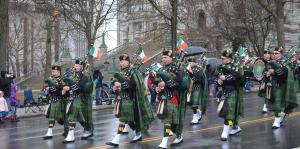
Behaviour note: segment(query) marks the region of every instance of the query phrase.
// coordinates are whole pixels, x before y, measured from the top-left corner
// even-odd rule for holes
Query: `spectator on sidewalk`
[[[11,117],[11,122],[17,122],[20,120],[17,117],[16,112],[17,114],[17,106],[19,105],[20,101],[21,100],[17,99],[17,91],[18,91],[17,87],[14,83],[13,81],[11,84],[10,104],[10,108],[12,113],[10,114],[12,114]]]
[[[101,91],[103,86],[102,82],[103,80],[103,76],[100,70],[95,70],[93,73],[93,78],[95,86],[96,96],[95,94],[96,105],[101,105],[102,103],[101,95]]]
[[[10,103],[11,87],[11,83],[13,83],[13,80],[15,77],[13,74],[9,73],[6,71],[1,71],[0,74],[1,75],[0,78],[0,90],[3,91],[4,95],[4,99],[5,97],[9,110],[10,115],[13,111],[11,111],[12,109],[10,108],[11,104]],[[15,118],[13,117],[15,116],[11,117],[11,118]]]
[[[0,90],[0,124],[4,123],[5,118],[9,110],[8,111],[8,106],[6,101],[4,97],[4,93]]]

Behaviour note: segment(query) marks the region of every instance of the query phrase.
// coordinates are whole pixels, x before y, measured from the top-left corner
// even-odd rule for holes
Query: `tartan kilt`
[[[296,82],[295,84],[296,86],[296,92],[300,92],[300,80],[296,79],[295,78]]]
[[[127,99],[123,99],[121,100],[120,109],[120,114],[119,121],[124,122],[131,123],[129,122],[134,122],[134,105],[133,107],[134,103],[133,100]]]
[[[243,106],[242,99],[239,99],[238,92],[236,91],[232,91],[234,92],[230,93],[226,99],[228,103],[228,112],[226,116],[226,119],[230,119],[233,120],[238,119],[242,114],[243,116]]]
[[[54,102],[50,104],[50,109],[48,117],[51,118],[58,119],[62,119],[64,118],[64,114],[65,110],[64,112],[65,106],[64,108],[63,100],[59,100],[59,101]]]
[[[164,117],[165,118],[160,118],[163,123],[166,124],[179,124],[179,108],[177,104],[175,104],[171,103],[171,98],[167,98],[169,99],[166,99],[165,106],[166,113]]]
[[[279,112],[281,111],[281,108],[283,108],[285,104],[284,95],[284,91],[285,85],[280,85],[282,86],[272,87],[271,98],[271,100],[268,100],[267,105],[268,103],[267,107],[272,111]]]
[[[83,107],[83,103],[80,97],[78,98],[74,98],[72,102],[72,104],[70,108],[67,116],[68,122],[72,123],[77,122],[84,122],[86,121],[84,115]]]
[[[203,91],[203,89],[196,89],[198,90],[193,90],[191,94],[191,105],[193,106],[197,106],[201,105],[202,102],[200,101],[203,100],[202,94],[201,94]]]

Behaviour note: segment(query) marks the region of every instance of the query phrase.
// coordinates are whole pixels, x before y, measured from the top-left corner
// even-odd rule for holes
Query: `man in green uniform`
[[[52,76],[45,80],[45,90],[48,95],[49,99],[49,104],[47,107],[46,112],[46,116],[48,119],[48,129],[47,133],[44,137],[45,141],[47,139],[52,139],[53,137],[53,130],[52,130],[55,124],[55,121],[59,122],[58,123],[63,125],[64,124],[65,112],[65,107],[62,94],[61,93],[62,89],[61,74],[61,67],[57,65],[52,65],[51,75]]]
[[[223,131],[221,135],[221,140],[225,142],[228,138],[229,134],[234,135],[240,132],[241,130],[242,129],[238,126],[239,118],[244,115],[242,114],[244,113],[243,108],[243,87],[245,83],[245,79],[243,78],[242,73],[243,72],[242,67],[232,63],[233,57],[233,53],[231,49],[228,49],[224,50],[221,57],[222,61],[223,64],[218,68],[218,72],[217,83],[220,88],[221,86],[221,102],[219,103],[223,103],[222,109],[227,109],[222,112],[219,112],[219,116],[223,118],[224,118],[224,124]]]
[[[274,59],[275,60],[270,61],[267,66],[268,70],[266,73],[266,77],[270,78],[272,84],[271,85],[271,92],[270,90],[271,95],[270,102],[269,101],[270,110],[274,111],[275,115],[275,119],[273,124],[272,127],[274,129],[280,128],[285,118],[286,114],[287,114],[291,113],[294,108],[298,106],[297,101],[296,93],[295,82],[290,62],[286,59],[283,56],[284,49],[282,47],[278,47],[273,51]],[[281,111],[284,110],[283,112]]]
[[[64,141],[64,143],[65,143],[75,142],[74,131],[76,125],[76,122],[79,122],[84,127],[86,123],[86,120],[84,115],[84,111],[83,106],[84,108],[83,100],[85,99],[84,97],[84,93],[86,93],[92,90],[92,82],[89,82],[89,76],[86,76],[83,72],[83,68],[84,62],[78,59],[75,63],[74,67],[74,71],[71,75],[71,77],[63,77],[62,79],[65,84],[63,88],[62,94],[65,95],[68,91],[70,94],[70,101],[68,101],[66,108],[67,117],[69,128],[68,134]]]
[[[134,132],[135,136],[130,143],[134,143],[142,140],[142,133],[145,133],[148,129],[150,124],[154,119],[154,118],[151,106],[146,94],[141,73],[137,69],[130,65],[130,57],[126,54],[124,54],[119,57],[120,63],[121,71],[114,74],[112,85],[112,92],[116,95],[115,114],[116,117],[119,118],[119,125],[117,133],[112,141],[105,143],[108,145],[115,146],[119,146],[120,135],[124,132],[125,124],[128,124]]]
[[[299,55],[295,52],[293,53],[289,56],[289,60],[291,64],[291,68],[293,72],[295,81],[296,81],[295,86],[296,84],[296,91],[300,90],[299,89],[299,71],[300,73],[299,67],[297,62],[298,56]]]
[[[190,78],[190,83],[189,90],[187,96],[187,104],[190,105],[190,106],[193,111],[193,118],[191,122],[189,123],[192,125],[198,124],[206,110],[208,98],[208,93],[207,76],[206,78],[205,70],[201,66],[196,64],[196,60],[194,58],[190,58],[189,60],[189,64],[186,68]]]
[[[93,105],[92,90],[93,80],[91,72],[87,70],[88,68],[85,68],[86,70],[82,71],[83,77],[84,75],[86,79],[85,82],[86,82],[84,88],[85,88],[82,93],[83,95],[83,112],[85,120],[85,123],[83,123],[84,131],[82,136],[81,139],[84,140],[88,139],[88,138],[93,136],[93,131],[94,129],[92,115],[92,109]],[[85,65],[84,67],[86,67]]]
[[[164,126],[164,136],[160,145],[158,146],[161,148],[167,148],[168,138],[171,131],[176,133],[176,138],[171,145],[175,145],[179,144],[183,142],[182,132],[182,128],[184,115],[185,100],[183,99],[184,93],[180,89],[183,82],[182,76],[182,72],[178,66],[173,62],[173,58],[174,54],[171,50],[166,50],[168,51],[163,51],[162,62],[164,66],[162,67],[156,75],[156,80],[153,84],[152,88],[156,91],[159,102],[157,113],[158,118],[163,122]]]

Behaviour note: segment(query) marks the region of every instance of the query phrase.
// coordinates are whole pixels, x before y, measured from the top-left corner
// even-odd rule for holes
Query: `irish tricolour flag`
[[[147,61],[148,58],[145,54],[143,49],[141,47],[138,54],[139,56],[143,61],[143,62]]]
[[[100,58],[100,52],[98,48],[96,50],[93,46],[89,51],[89,53],[92,57],[93,55],[93,58],[98,59]]]
[[[241,45],[238,49],[238,53],[242,58],[243,56],[244,62],[245,66],[246,65],[250,62],[247,48],[246,48],[242,46]]]
[[[185,43],[182,37],[179,37],[178,41],[177,42],[177,48],[179,52],[181,52],[186,48],[188,47],[187,43]]]

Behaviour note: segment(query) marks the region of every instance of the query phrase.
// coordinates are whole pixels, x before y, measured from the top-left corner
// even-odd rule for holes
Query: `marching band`
[[[162,139],[159,148],[167,148],[170,134],[173,133],[177,136],[170,145],[175,146],[183,142],[183,123],[185,119],[185,113],[188,107],[193,111],[193,115],[190,125],[198,125],[207,110],[207,106],[209,95],[209,85],[205,65],[201,65],[197,63],[199,55],[187,56],[181,54],[175,60],[176,52],[167,50],[162,52],[162,67],[149,69],[149,74],[150,84],[144,86],[144,80],[141,73],[138,69],[140,65],[132,62],[128,54],[123,54],[119,57],[120,67],[120,71],[113,75],[111,86],[111,93],[115,95],[115,104],[114,113],[119,122],[116,134],[111,141],[105,144],[116,147],[120,145],[120,136],[127,132],[125,127],[130,127],[134,132],[134,136],[130,143],[135,143],[141,141],[143,134],[149,129],[151,122],[155,119],[154,114],[161,120],[163,126]],[[67,72],[62,75],[60,65],[52,65],[51,77],[45,80],[45,89],[49,98],[49,104],[46,111],[46,116],[48,119],[48,130],[43,139],[49,139],[53,138],[52,129],[56,122],[65,126],[64,132],[65,138],[64,143],[70,143],[75,141],[74,131],[77,121],[83,126],[84,130],[82,138],[83,140],[93,136],[92,105],[92,94],[93,82],[85,61],[77,60],[71,72]],[[296,95],[300,82],[300,71],[297,61],[297,55],[294,53],[285,58],[283,47],[278,47],[273,51],[265,50],[263,54],[263,58],[256,59],[252,66],[254,79],[260,83],[259,96],[264,97],[263,113],[274,112],[275,118],[272,127],[274,129],[280,128],[287,114],[290,114],[297,105],[298,107]],[[220,136],[221,141],[227,141],[229,136],[238,134],[242,130],[239,124],[240,118],[244,116],[244,87],[246,80],[244,62],[239,59],[240,55],[236,54],[232,49],[228,48],[223,51],[221,57],[222,64],[216,70],[214,74],[216,78],[214,84],[216,85],[218,102],[218,116],[224,120],[223,130]],[[156,98],[157,106],[154,112],[148,97],[148,90],[156,94]],[[158,65],[151,65],[152,68]]]

